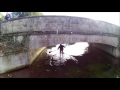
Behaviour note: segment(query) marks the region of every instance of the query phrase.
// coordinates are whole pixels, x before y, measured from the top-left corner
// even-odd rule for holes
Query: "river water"
[[[41,58],[37,58],[37,59],[34,64],[33,64],[29,67],[28,67],[18,70],[4,74],[2,74],[1,73],[0,78],[119,78],[120,76],[120,69],[118,68],[114,68],[114,65],[110,62],[112,62],[111,57],[114,61],[115,59],[115,58],[104,52],[100,50],[95,48],[93,51],[89,51],[89,43],[85,42],[77,42],[79,43],[69,44],[62,44],[65,46],[64,50],[64,54],[62,55],[60,55],[58,48],[59,44],[55,46],[51,47],[48,47],[48,48],[47,52],[48,56],[46,59],[42,60],[39,59]],[[111,58],[106,58],[109,57]]]
[[[72,56],[81,56],[89,51],[86,50],[88,50],[89,44],[85,42],[78,42],[80,43],[76,43],[71,45],[67,44],[62,44],[65,46],[64,50],[64,54],[62,55],[60,55],[60,51],[58,50],[59,44],[54,47],[52,47],[52,48],[47,50],[47,54],[49,55],[51,59],[52,59],[54,60],[50,60],[50,65],[53,66],[52,63],[57,66],[62,65],[60,64],[64,65],[67,60],[72,60],[76,62],[77,64],[78,62],[78,60],[74,57]]]

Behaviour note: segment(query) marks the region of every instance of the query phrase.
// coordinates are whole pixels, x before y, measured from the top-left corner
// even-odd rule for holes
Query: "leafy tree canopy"
[[[29,16],[39,16],[44,15],[40,12],[12,12],[11,14],[12,18],[16,18]]]
[[[0,13],[0,20],[4,20],[4,15]]]

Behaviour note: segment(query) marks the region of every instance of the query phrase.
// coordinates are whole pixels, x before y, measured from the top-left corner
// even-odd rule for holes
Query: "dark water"
[[[89,45],[86,43],[78,43],[70,45],[64,44],[65,46],[64,52],[63,56],[60,56],[58,48],[58,45],[54,46],[56,47],[48,48],[47,54],[48,52],[48,57],[44,60],[40,60],[40,58],[38,57],[34,64],[33,64],[29,67],[28,67],[8,73],[0,75],[0,78],[119,78],[120,76],[120,69],[118,68],[116,69],[112,63],[112,60],[109,60],[113,58],[113,62],[115,60],[113,57],[106,53],[100,50],[95,48],[93,51],[89,51]],[[107,56],[111,58],[106,58]]]

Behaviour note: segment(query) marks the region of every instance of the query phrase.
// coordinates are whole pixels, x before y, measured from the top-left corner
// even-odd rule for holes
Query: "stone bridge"
[[[86,18],[77,17],[65,16],[39,16],[35,17],[29,17],[16,19],[8,21],[1,22],[0,33],[0,51],[1,55],[0,60],[1,63],[0,63],[2,67],[6,67],[1,64],[3,64],[3,60],[6,56],[8,59],[8,56],[11,61],[12,57],[11,55],[18,55],[22,53],[24,53],[23,55],[26,62],[27,64],[31,59],[29,53],[39,49],[39,48],[43,47],[50,46],[62,43],[67,43],[84,42],[95,43],[91,45],[99,48],[109,53],[118,58],[120,58],[120,52],[119,48],[120,44],[119,45],[120,39],[120,27],[106,22],[94,20]]]

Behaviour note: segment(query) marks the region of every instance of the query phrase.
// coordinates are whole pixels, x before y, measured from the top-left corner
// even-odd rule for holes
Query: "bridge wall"
[[[35,61],[38,56],[39,56],[39,57],[42,61],[45,57],[46,59],[46,50],[48,50],[44,47],[42,48],[41,48],[30,51],[17,54],[10,55],[6,56],[7,55],[1,56],[0,57],[0,74],[15,70],[25,67],[30,65]]]
[[[31,35],[29,38],[29,50],[33,50],[37,48],[46,46],[50,46],[62,43],[68,43],[83,42],[98,43],[102,43],[113,46],[113,47],[117,47],[117,46],[119,42],[118,43],[118,38],[116,37],[103,36],[93,35],[68,35],[64,34],[58,35],[51,34],[49,35],[39,35],[41,36],[37,35]]]
[[[29,58],[28,53],[19,53],[21,54],[14,55],[4,56],[0,57],[0,73],[4,73],[12,70],[24,67],[28,65],[29,65]]]
[[[95,33],[104,33],[116,35],[120,35],[120,27],[106,22],[94,20],[86,18],[77,17],[63,16],[40,16],[38,17],[30,17],[18,19],[15,20],[5,21],[1,23],[1,32],[2,34],[11,33],[19,32],[32,31],[58,31],[56,30],[61,31],[74,31],[89,32],[94,34]]]
[[[92,44],[93,49],[95,47],[96,47],[112,55],[117,58],[120,58],[120,49],[117,48],[109,45],[101,44],[95,43],[97,44]]]
[[[92,43],[93,47],[97,47],[102,50],[116,57],[116,58],[120,58],[120,51],[117,47],[119,43],[119,39],[116,37],[103,36],[93,35],[65,35],[67,34],[56,35],[52,34],[54,35],[50,34],[52,35],[44,35],[38,36],[40,35],[36,36],[38,35],[31,35],[29,38],[30,42],[29,40],[29,50],[33,50],[37,48],[46,46],[50,46],[58,44],[68,43],[83,42],[95,43],[97,44],[93,44]]]

